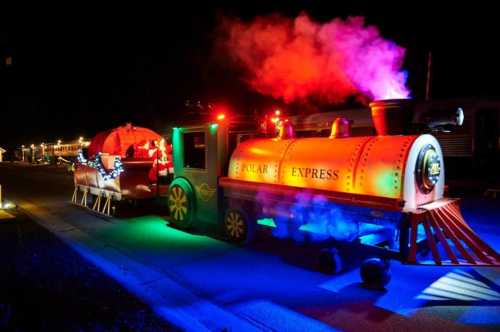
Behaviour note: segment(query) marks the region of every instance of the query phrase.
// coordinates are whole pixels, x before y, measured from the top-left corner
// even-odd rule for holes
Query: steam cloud
[[[244,79],[251,88],[263,94],[272,96],[288,103],[313,98],[322,102],[333,103],[341,102],[351,96],[363,96],[369,99],[407,98],[410,94],[406,86],[406,73],[401,69],[404,57],[405,50],[394,43],[381,37],[377,28],[373,26],[366,26],[363,17],[351,17],[346,20],[336,19],[324,24],[313,21],[304,13],[294,19],[278,16],[258,17],[250,23],[231,18],[224,18],[221,27],[225,33],[222,42],[224,53],[229,55],[233,62],[242,68],[245,74]]]

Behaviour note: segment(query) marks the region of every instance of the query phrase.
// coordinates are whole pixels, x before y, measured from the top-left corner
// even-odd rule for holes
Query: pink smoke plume
[[[394,43],[382,38],[377,28],[373,26],[366,26],[363,17],[351,17],[346,20],[336,19],[324,24],[313,21],[304,13],[294,19],[278,16],[260,17],[248,23],[227,17],[223,21],[222,26],[226,34],[223,40],[223,46],[226,53],[245,70],[246,75],[245,80],[253,89],[263,94],[283,99],[286,103],[312,97],[324,102],[335,103],[343,101],[348,97],[363,95],[371,99],[407,98],[410,93],[406,86],[406,73],[401,69],[404,57],[405,50]]]

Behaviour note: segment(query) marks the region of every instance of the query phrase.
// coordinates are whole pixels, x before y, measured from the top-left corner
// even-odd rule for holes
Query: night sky
[[[154,7],[142,2],[127,8],[122,5],[110,8],[83,3],[78,7],[3,9],[0,15],[0,54],[2,61],[0,68],[1,99],[0,146],[11,147],[15,145],[73,139],[81,135],[90,137],[98,131],[131,122],[161,131],[185,112],[184,103],[187,99],[227,103],[240,112],[246,112],[274,101],[250,91],[241,81],[238,73],[229,69],[214,51],[214,29],[221,14],[247,19],[276,12],[293,17],[304,11],[318,21],[328,21],[335,17],[364,15],[368,23],[379,27],[383,36],[408,49],[404,68],[409,72],[409,85],[415,98],[423,98],[425,79],[426,54],[431,49],[433,54],[432,98],[479,97],[499,98],[500,54],[497,48],[499,25],[495,9],[486,7],[472,8],[456,4],[447,8],[436,8],[431,3],[410,8],[406,5],[380,7],[342,3],[338,1],[255,1],[239,5],[220,2],[212,7],[201,6],[195,2],[184,1],[183,9],[166,2],[162,6]],[[13,65],[5,67],[5,56],[13,56]]]

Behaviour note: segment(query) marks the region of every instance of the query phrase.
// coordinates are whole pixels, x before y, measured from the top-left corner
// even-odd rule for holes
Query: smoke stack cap
[[[411,99],[388,99],[386,100],[378,100],[369,104],[371,111],[372,119],[377,135],[395,135],[408,134],[411,128],[414,113],[415,105],[414,101]]]

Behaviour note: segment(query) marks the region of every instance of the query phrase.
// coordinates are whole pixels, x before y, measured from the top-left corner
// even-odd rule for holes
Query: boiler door
[[[428,145],[423,148],[419,154],[416,171],[416,177],[420,190],[424,193],[428,193],[432,191],[436,183],[438,182],[441,171],[441,165],[440,158],[434,147],[432,145]]]

